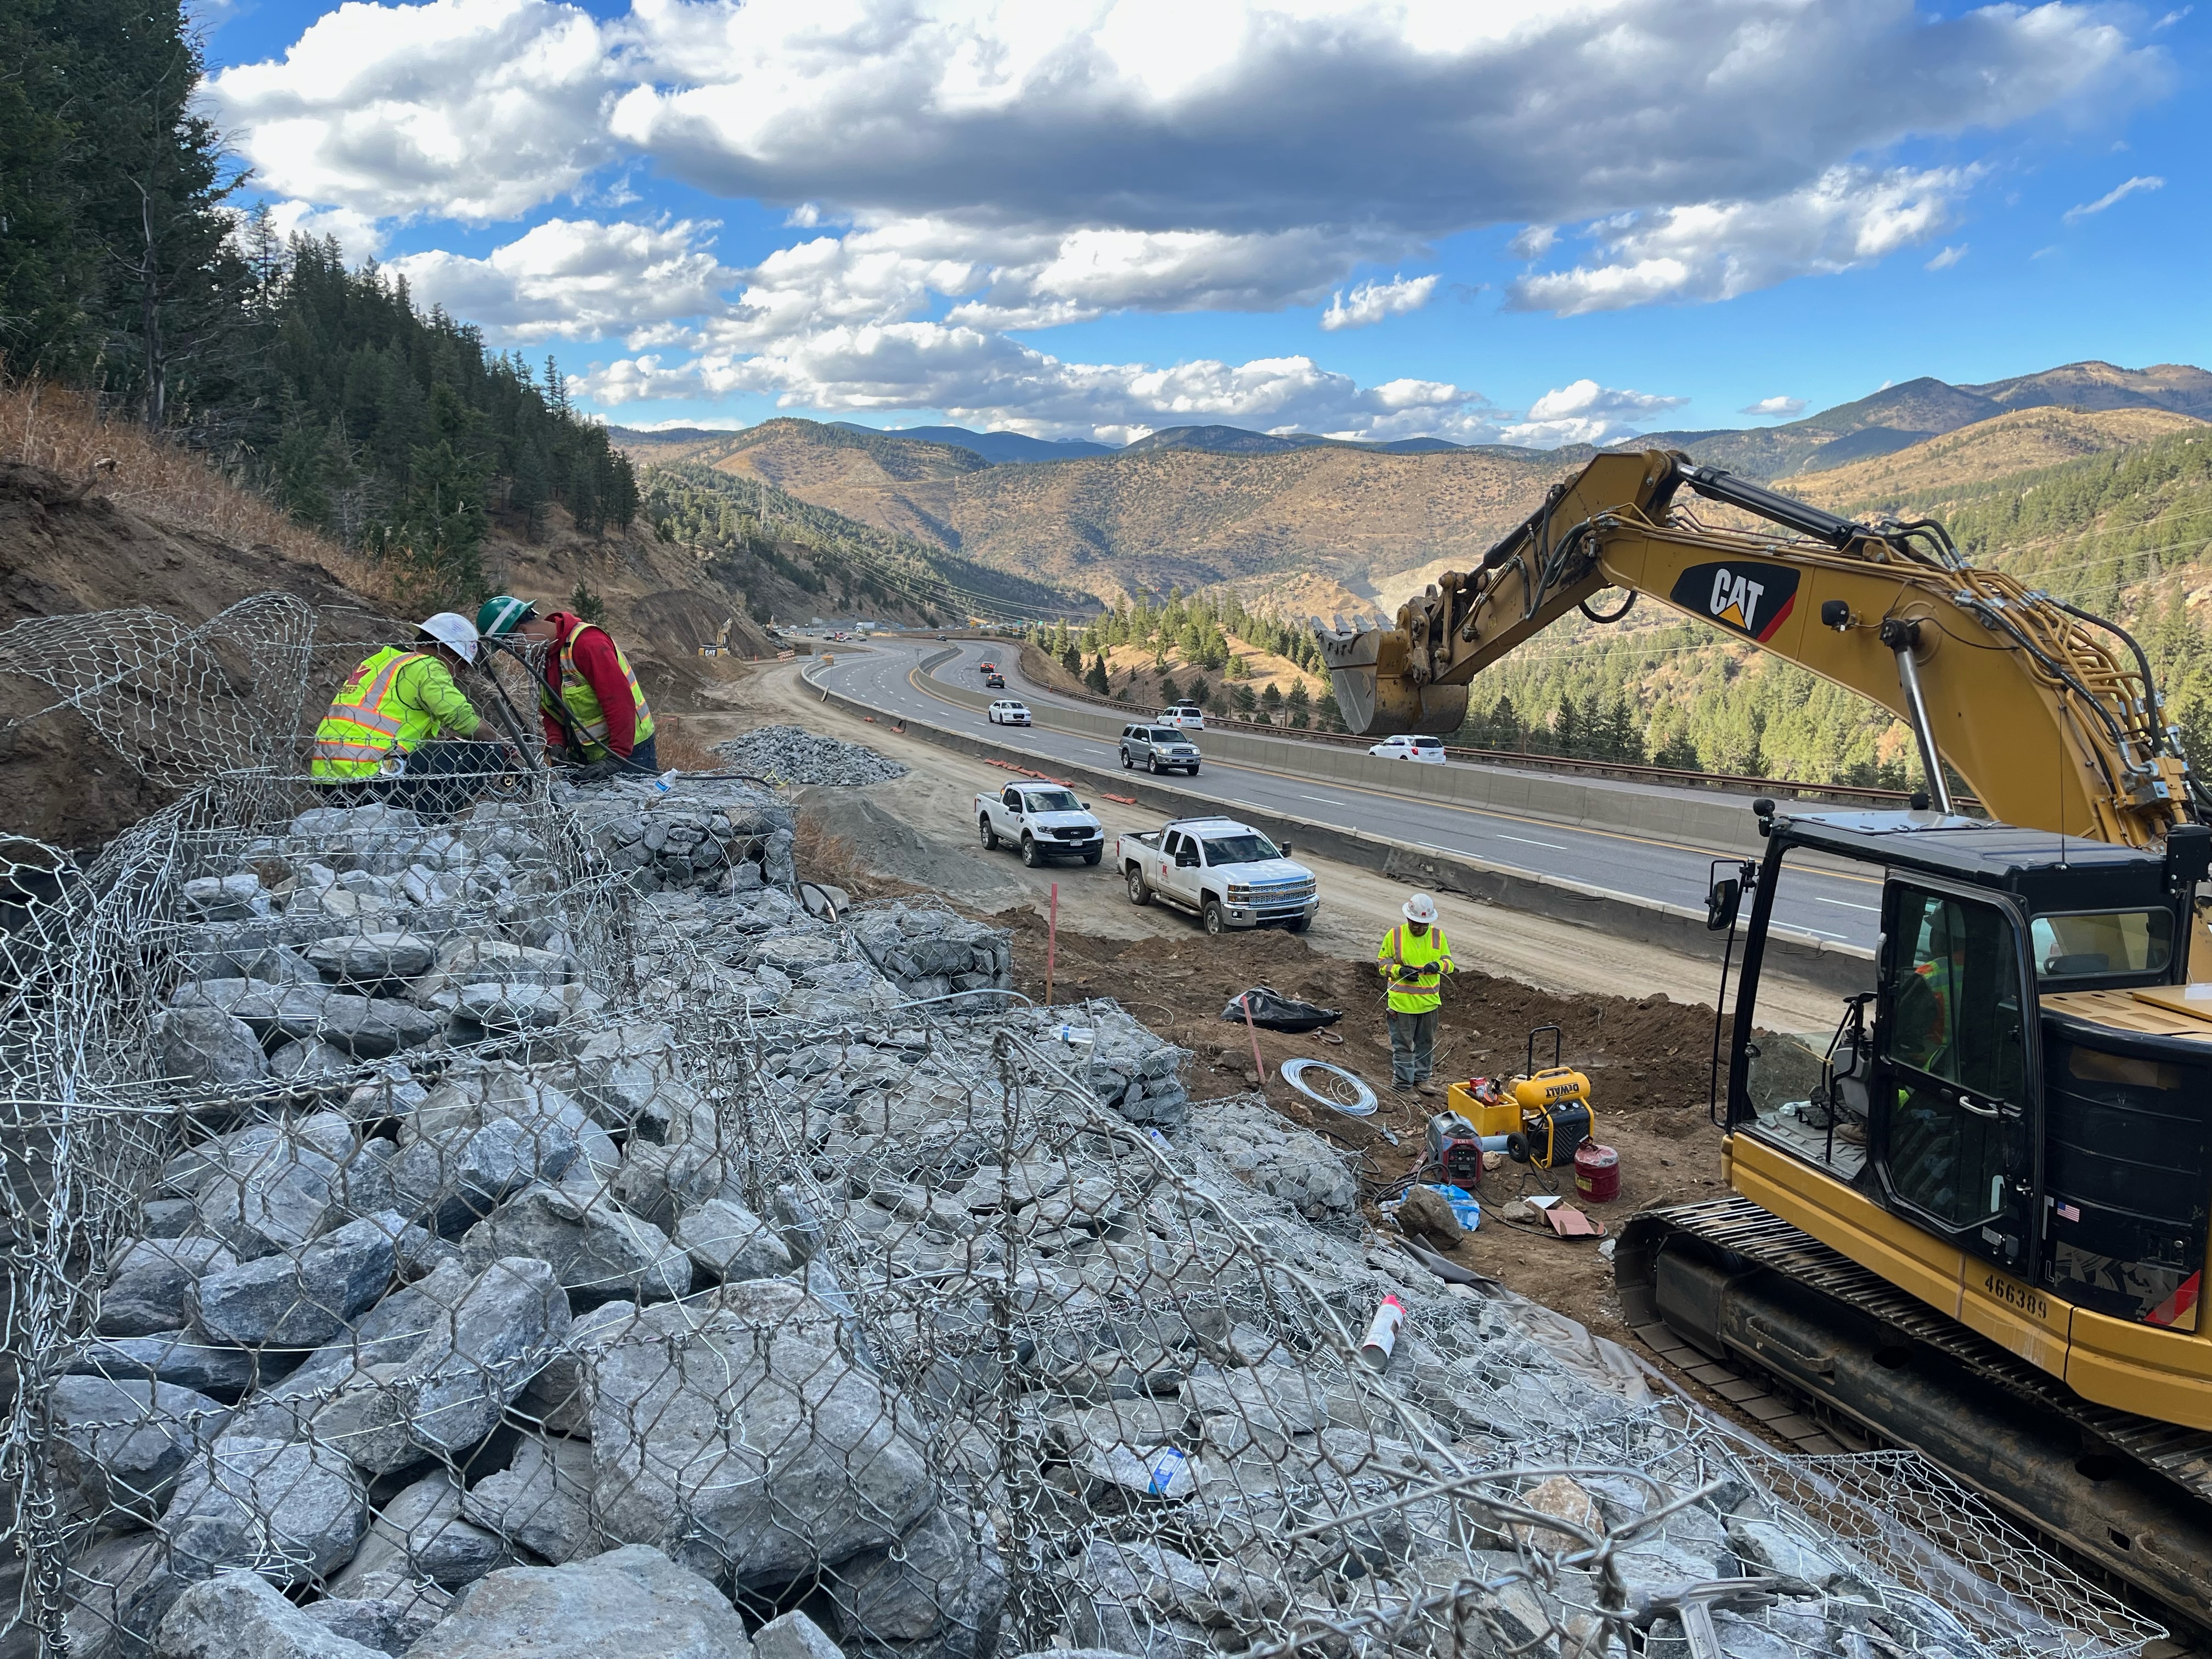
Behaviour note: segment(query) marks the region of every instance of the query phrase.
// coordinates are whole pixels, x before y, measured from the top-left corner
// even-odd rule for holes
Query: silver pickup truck
[[[1305,932],[1318,908],[1317,884],[1312,872],[1291,860],[1288,844],[1279,847],[1258,830],[1225,817],[1173,820],[1158,831],[1122,834],[1116,842],[1116,861],[1125,878],[1131,902],[1143,906],[1157,896],[1198,912],[1207,933],[1278,924],[1294,933]]]
[[[974,801],[981,844],[985,851],[994,850],[1002,841],[1017,846],[1024,864],[1036,868],[1051,856],[1079,856],[1088,866],[1100,863],[1105,838],[1101,823],[1065,786],[1045,783],[1010,783],[997,795],[977,793]]]

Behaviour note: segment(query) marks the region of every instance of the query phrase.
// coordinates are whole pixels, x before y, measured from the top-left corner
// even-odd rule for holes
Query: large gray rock
[[[281,985],[244,978],[198,981],[179,988],[170,998],[173,1009],[216,1009],[244,1022],[261,1041],[320,1039],[359,1058],[374,1059],[429,1042],[440,1030],[439,1022],[421,1008],[396,998],[374,998],[314,985]]]
[[[287,1586],[326,1577],[352,1555],[367,1524],[366,1492],[358,1474],[338,1453],[326,1447],[228,1436],[193,1460],[180,1476],[160,1526],[173,1547],[173,1571],[185,1577],[204,1577],[229,1567],[248,1568]]]
[[[392,1576],[376,1587],[386,1593],[373,1596],[320,1599],[301,1609],[305,1616],[331,1633],[398,1659],[447,1615],[454,1601],[443,1589]]]
[[[792,1254],[778,1233],[744,1206],[726,1199],[712,1199],[684,1216],[674,1228],[673,1242],[686,1253],[698,1269],[719,1279],[740,1280],[775,1276],[789,1272],[793,1264]]]
[[[258,1037],[249,1025],[222,1010],[204,1006],[165,1009],[155,1024],[155,1053],[160,1074],[187,1084],[217,1088],[239,1087],[256,1081],[266,1076],[266,1060]]]
[[[503,1256],[532,1256],[551,1265],[561,1285],[579,1300],[659,1301],[688,1294],[692,1279],[692,1261],[659,1228],[605,1201],[586,1202],[571,1192],[541,1184],[528,1188],[471,1229],[462,1240],[464,1265],[474,1267]]]
[[[802,1611],[791,1611],[765,1624],[752,1636],[755,1659],[844,1659],[838,1644]]]
[[[270,1076],[302,1086],[302,1091],[327,1080],[343,1077],[350,1071],[354,1063],[348,1053],[319,1039],[307,1041],[293,1040],[279,1045],[268,1057]]]
[[[393,1167],[396,1203],[404,1213],[420,1218],[433,1231],[449,1236],[460,1233],[501,1203],[538,1182],[559,1180],[576,1163],[580,1147],[572,1129],[556,1121],[496,1118],[477,1127],[460,1123],[405,1145]]]
[[[143,1336],[90,1339],[70,1352],[64,1360],[64,1374],[105,1376],[119,1381],[155,1382],[175,1385],[224,1402],[234,1402],[253,1385],[259,1374],[259,1358],[252,1352],[198,1341],[179,1329]]]
[[[574,1654],[623,1659],[751,1659],[742,1619],[711,1583],[678,1565],[657,1551],[633,1546],[558,1567],[507,1569],[492,1574],[474,1587],[456,1611],[413,1648],[408,1659],[564,1659]]]
[[[305,1246],[295,1255],[274,1255],[213,1271],[199,1279],[194,1295],[197,1325],[212,1335],[240,1346],[313,1347],[328,1340],[378,1298],[391,1284],[396,1262],[395,1238],[404,1224],[395,1214],[384,1224],[374,1218],[357,1219]]]
[[[229,1571],[191,1587],[180,1595],[159,1626],[155,1651],[157,1659],[376,1659],[380,1651],[335,1632],[293,1604],[256,1573]]]
[[[628,1210],[665,1230],[673,1228],[683,1215],[715,1200],[744,1204],[744,1159],[735,1150],[725,1151],[711,1139],[690,1139],[663,1145],[634,1138],[626,1147],[623,1162],[612,1182],[614,1193]]]
[[[365,1152],[354,1125],[337,1112],[319,1112],[297,1120],[252,1125],[172,1161],[169,1186],[192,1197],[203,1231],[224,1242],[243,1260],[302,1246],[337,1222],[391,1205],[390,1171],[379,1155]]]
[[[592,1468],[590,1447],[584,1442],[526,1434],[520,1439],[512,1465],[478,1481],[465,1493],[461,1504],[463,1516],[556,1566],[604,1549],[591,1516]]]
[[[185,881],[180,896],[185,908],[203,919],[213,921],[241,920],[256,913],[256,902],[265,891],[258,875],[249,872],[224,876],[207,876]]]
[[[578,1314],[571,1322],[562,1347],[535,1376],[514,1405],[517,1411],[534,1419],[550,1434],[588,1438],[591,1410],[581,1358],[587,1350],[617,1341],[638,1313],[638,1304],[626,1300],[606,1303]]]
[[[314,1413],[316,1437],[340,1448],[350,1461],[374,1474],[390,1473],[429,1453],[453,1454],[481,1440],[497,1424],[501,1412],[559,1347],[569,1323],[568,1303],[547,1262],[518,1255],[488,1261],[448,1307],[426,1297],[419,1342],[402,1358],[362,1364]],[[440,1293],[451,1280],[442,1272],[436,1279]]]
[[[459,1126],[479,1127],[499,1119],[511,1119],[530,1126],[556,1124],[574,1139],[584,1158],[596,1168],[610,1173],[620,1162],[620,1150],[576,1101],[548,1081],[511,1065],[501,1064],[458,1070],[443,1081],[402,1125],[402,1141],[441,1134]]]
[[[374,988],[392,981],[410,980],[429,969],[438,951],[432,939],[403,932],[389,931],[330,938],[307,947],[305,956],[326,977],[342,984]]]
[[[941,1504],[892,1550],[868,1553],[837,1565],[829,1584],[840,1634],[848,1645],[877,1651],[887,1648],[919,1658],[919,1651],[907,1644],[927,1642],[927,1652],[947,1659],[981,1659],[994,1652],[1006,1589],[1006,1574],[995,1532],[985,1518],[973,1521],[948,1504]]]
[[[463,1489],[447,1470],[438,1468],[400,1491],[370,1516],[368,1530],[354,1558],[330,1581],[331,1595],[354,1599],[368,1595],[390,1578],[426,1577],[450,1589],[470,1583],[506,1562],[508,1554],[501,1539],[462,1517]]]
[[[173,1480],[192,1456],[214,1443],[231,1414],[229,1408],[203,1395],[165,1382],[68,1375],[57,1381],[49,1395],[52,1462],[58,1492],[71,1515],[94,1520],[149,1522],[159,1514]]]
[[[70,1659],[143,1659],[150,1652],[155,1629],[190,1582],[172,1571],[167,1542],[156,1534],[136,1532],[100,1539],[72,1553],[66,1586],[70,1606],[64,1623]]]
[[[217,1239],[199,1237],[138,1241],[128,1246],[116,1259],[100,1302],[95,1330],[104,1336],[135,1337],[180,1330],[188,1317],[190,1289],[204,1273],[236,1265],[236,1256]]]
[[[586,1353],[591,1383],[595,1509],[609,1537],[663,1544],[708,1571],[733,1573],[741,1583],[778,1584],[868,1549],[890,1547],[934,1506],[938,1494],[914,1424],[880,1382],[847,1356],[842,1316],[791,1280],[749,1280],[689,1301],[642,1310],[616,1344]]]
[[[512,1032],[548,1027],[559,1024],[567,1013],[567,1003],[561,989],[549,986],[510,981],[490,981],[464,985],[454,994],[453,1012],[492,1032]]]

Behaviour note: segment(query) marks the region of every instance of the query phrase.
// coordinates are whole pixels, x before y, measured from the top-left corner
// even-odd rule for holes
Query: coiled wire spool
[[[1349,1116],[1364,1117],[1373,1115],[1379,1104],[1374,1090],[1360,1078],[1342,1067],[1315,1059],[1302,1057],[1285,1061],[1279,1069],[1279,1076],[1294,1090],[1313,1102]],[[1304,1080],[1309,1073],[1325,1074],[1324,1079],[1314,1085]]]

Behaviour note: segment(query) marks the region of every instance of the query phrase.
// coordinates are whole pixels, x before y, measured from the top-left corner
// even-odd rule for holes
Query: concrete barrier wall
[[[1439,767],[1376,758],[1358,750],[1210,727],[1197,738],[1206,757],[1317,781],[1328,781],[1463,806],[1504,811],[1579,827],[1629,831],[1715,853],[1756,855],[1764,849],[1747,801],[1508,769],[1453,765]],[[1124,726],[1146,718],[1134,709],[1124,718],[1105,711],[1041,703],[1031,706],[1039,726],[1117,741]],[[1000,695],[930,678],[930,692],[980,711]],[[924,672],[950,653],[925,659]]]
[[[1392,838],[1267,811],[1239,808],[1238,817],[1298,849],[1427,888],[1708,959],[1716,966],[1714,985],[1655,988],[1701,997],[1713,994],[1727,935],[1707,930],[1704,911],[1557,878],[1504,868],[1469,855],[1441,854]],[[1125,773],[1031,756],[997,739],[909,719],[905,733],[957,752],[1045,771],[1097,794],[1116,793],[1170,816],[1216,813],[1220,803],[1186,785],[1172,784],[1141,773]],[[1768,959],[1776,970],[1819,988],[1847,995],[1873,988],[1872,951],[1777,926],[1769,931]],[[826,701],[854,713],[883,720],[883,713],[840,692],[815,686]],[[957,702],[985,708],[991,700],[955,687],[947,691]]]

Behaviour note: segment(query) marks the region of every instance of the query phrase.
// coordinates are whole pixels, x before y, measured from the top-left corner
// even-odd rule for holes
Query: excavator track
[[[1835,1453],[1869,1443],[1917,1449],[2071,1559],[2187,1626],[2200,1644],[2212,1636],[2212,1435],[2101,1407],[1741,1196],[1639,1214],[1625,1229],[1614,1259],[1626,1322],[1654,1352],[1808,1454]]]

